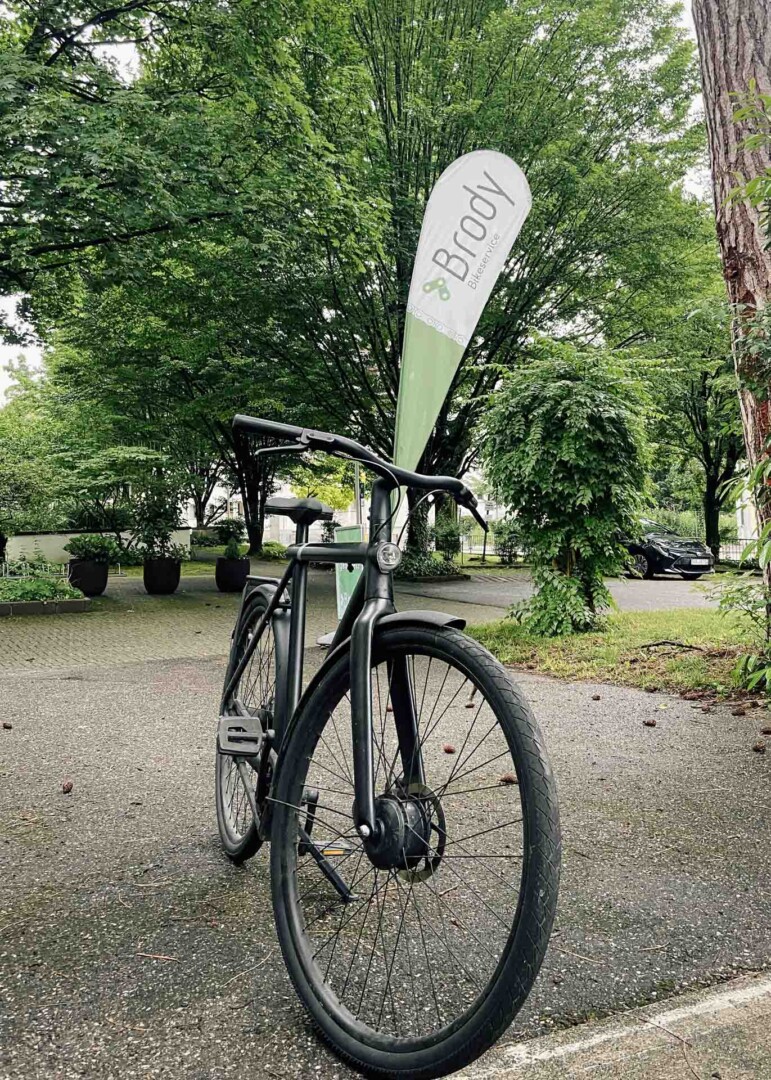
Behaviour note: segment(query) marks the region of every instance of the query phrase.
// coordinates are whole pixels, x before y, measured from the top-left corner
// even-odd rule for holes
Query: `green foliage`
[[[771,583],[768,578],[771,567],[771,520],[767,520],[760,530],[759,536],[745,547],[742,553],[741,567],[757,565],[762,573],[762,577],[741,570],[724,576],[717,590],[721,612],[735,619],[745,628],[752,643],[751,650],[740,657],[734,670],[734,677],[738,685],[750,690],[771,691]],[[755,496],[756,501],[768,500],[768,489],[771,484],[771,459],[767,454],[751,471],[743,485],[744,498]]]
[[[270,541],[263,541],[260,557],[266,561],[285,560],[286,556],[286,547],[277,541]]]
[[[648,419],[649,436],[655,445],[654,497],[679,508],[700,509],[704,539],[717,555],[720,546],[720,510],[731,505],[731,485],[744,452],[737,382],[731,350],[729,311],[724,301],[724,284],[711,266],[702,286],[702,295],[673,298],[671,310],[662,313],[661,325],[651,327],[651,342],[632,351],[654,404]]]
[[[120,561],[121,550],[112,538],[106,536],[93,534],[84,534],[73,537],[64,548],[75,559],[89,560],[102,563],[106,562],[114,564]]]
[[[679,536],[686,537],[695,537],[703,541],[705,537],[704,520],[703,515],[700,511],[688,510],[673,510],[663,507],[655,507],[643,510],[644,516],[662,525]],[[736,541],[738,536],[736,517],[734,513],[726,512],[719,516],[719,528],[721,540],[727,542]]]
[[[456,519],[448,514],[438,514],[433,530],[436,549],[442,556],[445,562],[452,564],[455,558],[461,549],[461,535],[459,523]]]
[[[484,450],[488,474],[503,503],[516,515],[523,546],[532,561],[535,595],[514,612],[535,633],[551,636],[596,627],[600,613],[613,603],[602,578],[620,570],[625,556],[617,538],[632,529],[645,476],[645,461],[641,390],[611,353],[582,352],[569,344],[540,340],[534,344],[532,361],[524,368],[505,377],[492,400],[486,426]]]
[[[323,543],[333,543],[335,540],[335,530],[341,527],[338,522],[334,520],[330,521],[325,521],[321,523],[321,538]]]
[[[213,530],[219,545],[227,545],[232,538],[239,542],[243,539],[245,532],[245,522],[241,517],[224,518],[213,526]]]
[[[252,546],[259,543],[260,510],[274,475],[265,460],[251,464],[232,438],[226,416],[238,410],[291,419],[356,434],[387,455],[391,450],[405,301],[425,203],[439,174],[456,156],[483,145],[508,153],[523,164],[533,190],[535,204],[507,273],[501,276],[420,467],[460,473],[467,464],[474,429],[497,377],[494,365],[515,366],[531,331],[574,322],[600,335],[651,281],[673,286],[689,269],[700,213],[678,184],[701,151],[702,129],[687,119],[696,81],[692,47],[670,0],[539,0],[525,6],[498,0],[420,0],[406,12],[401,0],[285,5],[180,2],[170,18],[145,2],[102,11],[95,26],[86,4],[37,6],[9,0],[10,17],[0,39],[0,137],[8,179],[1,216],[7,252],[1,261],[7,290],[32,289],[29,314],[48,339],[53,324],[87,376],[66,379],[68,399],[128,420],[123,445],[152,444],[188,465],[189,488],[202,497],[219,463],[244,499]],[[123,78],[99,43],[139,37],[137,78]]]
[[[739,102],[739,106],[734,113],[734,120],[738,123],[746,123],[752,130],[744,140],[743,147],[749,150],[755,150],[771,147],[771,94],[760,93],[756,82],[752,79],[745,95]],[[763,227],[771,237],[771,168],[765,171],[749,180],[742,180],[732,194],[733,199],[746,199],[761,210]]]
[[[0,581],[0,602],[45,601],[53,601],[65,599],[83,599],[83,593],[69,584],[66,580],[59,578],[33,577],[2,577]]]
[[[197,548],[208,548],[220,546],[220,542],[217,536],[210,531],[206,530],[193,530],[191,534],[191,546]]]
[[[189,548],[172,542],[172,533],[180,527],[180,515],[178,503],[178,492],[166,476],[159,474],[154,476],[144,489],[138,493],[135,502],[136,528],[136,538],[138,547],[145,559],[169,558],[181,561],[191,558]]]
[[[231,537],[225,545],[224,557],[228,559],[241,559],[241,553],[239,541],[235,537]]]
[[[401,562],[393,575],[398,579],[411,580],[425,578],[430,578],[456,575],[458,571],[454,564],[444,559],[435,559],[431,553],[414,552],[408,551],[404,552]]]
[[[522,543],[519,527],[515,518],[511,516],[507,516],[492,523],[492,529],[495,551],[502,563],[510,566],[515,562]]]

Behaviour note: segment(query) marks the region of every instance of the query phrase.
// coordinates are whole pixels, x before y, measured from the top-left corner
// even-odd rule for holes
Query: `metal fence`
[[[742,559],[743,554],[748,545],[753,542],[752,538],[737,538],[735,539],[721,541],[720,548],[720,560],[721,562],[738,564]],[[757,558],[747,559],[746,565],[751,566],[757,565]]]

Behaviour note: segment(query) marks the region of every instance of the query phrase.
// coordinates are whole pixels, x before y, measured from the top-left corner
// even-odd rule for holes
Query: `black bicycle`
[[[332,516],[316,499],[273,499],[266,512],[288,516],[296,525],[296,542],[288,551],[289,565],[281,578],[249,578],[232,638],[217,735],[216,796],[219,832],[229,858],[240,863],[270,840],[272,898],[279,941],[295,988],[323,1036],[342,1057],[364,1073],[401,1078],[441,1077],[473,1061],[502,1034],[527,997],[543,960],[553,921],[558,891],[560,840],[556,791],[540,732],[527,702],[502,667],[481,645],[463,634],[464,620],[432,610],[395,611],[391,579],[402,555],[390,538],[397,488],[449,494],[485,527],[472,492],[457,478],[420,475],[395,467],[349,438],[237,415],[235,429],[290,442],[256,453],[322,451],[360,461],[377,477],[372,486],[368,544],[308,543],[310,524]],[[362,564],[362,575],[322,663],[302,693],[307,573],[310,562]]]

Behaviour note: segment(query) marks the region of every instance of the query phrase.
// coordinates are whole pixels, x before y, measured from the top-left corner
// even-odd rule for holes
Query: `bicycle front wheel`
[[[402,853],[391,861],[371,858],[354,828],[349,656],[333,664],[299,714],[283,752],[275,794],[271,860],[273,901],[279,939],[294,985],[324,1037],[355,1067],[371,1074],[418,1079],[447,1075],[474,1060],[501,1035],[525,1000],[541,965],[556,908],[560,842],[555,786],[533,713],[500,664],[483,648],[454,629],[417,626],[387,629],[373,646],[372,681],[376,805],[404,824]],[[405,690],[412,704],[421,761],[420,774],[405,759],[405,744],[394,715],[404,711]],[[337,875],[337,885],[310,850],[311,843]]]

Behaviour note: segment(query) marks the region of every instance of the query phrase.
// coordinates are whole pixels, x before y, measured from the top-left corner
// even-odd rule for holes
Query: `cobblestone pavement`
[[[96,601],[88,614],[31,616],[0,619],[0,671],[61,670],[76,667],[111,666],[148,659],[226,657],[239,599],[236,595],[218,593],[212,576],[198,575],[183,577],[177,594],[157,599],[146,594],[140,577],[110,578],[106,595]],[[306,644],[313,645],[318,637],[337,626],[333,574],[311,570],[309,580]],[[400,587],[397,591],[397,605],[402,608],[417,607],[445,610],[463,615],[469,622],[484,622],[504,617],[505,608],[435,596],[417,598]],[[278,572],[275,564],[254,564],[253,571],[270,577]]]

